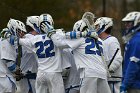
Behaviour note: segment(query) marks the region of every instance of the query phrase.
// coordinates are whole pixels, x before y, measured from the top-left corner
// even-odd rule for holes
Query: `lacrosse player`
[[[104,45],[105,45],[103,51],[104,51],[105,59],[108,65],[109,71],[111,75],[111,76],[108,80],[110,88],[112,93],[120,93],[121,78],[122,76],[122,59],[120,45],[117,39],[118,38],[113,37],[115,36],[110,35],[113,25],[113,22],[111,18],[107,17],[101,17],[97,19],[94,24],[97,32],[99,36],[103,41]],[[114,59],[111,58],[115,57],[114,58]],[[116,56],[115,54],[116,52]]]
[[[37,55],[38,59],[38,70],[36,80],[36,86],[35,84],[36,89],[36,93],[64,93],[64,86],[62,76],[61,74],[62,70],[62,66],[61,60],[62,62],[61,56],[61,52],[59,48],[55,48],[57,47],[53,44],[52,40],[50,40],[45,33],[46,33],[46,30],[41,30],[41,34],[35,36],[31,38],[21,38],[19,39],[19,43],[28,49],[32,51]],[[46,22],[48,25],[47,25],[50,29],[48,30],[52,30],[53,28],[53,22],[52,17],[48,14],[42,14],[39,19],[39,23],[42,24],[42,22]],[[22,37],[22,34],[21,36],[18,37]]]
[[[95,39],[91,38],[82,38],[70,40],[71,39],[66,39],[65,34],[61,35],[59,33],[55,33],[55,31],[54,29],[52,30],[49,28],[48,23],[43,23],[40,25],[42,29],[43,30],[47,32],[48,36],[50,36],[56,46],[62,48],[71,48],[73,51],[73,53],[77,69],[81,70],[80,71],[80,78],[84,79],[82,81],[82,82],[80,90],[80,93],[111,93],[109,87],[107,80],[107,74],[106,63],[103,62],[101,55],[103,51],[102,49],[103,49],[102,41],[100,40],[96,42],[95,43]],[[86,22],[83,20],[79,20],[74,24],[73,31],[81,32],[87,30],[88,30],[88,26]],[[98,46],[97,44],[98,42]]]
[[[0,43],[1,43],[0,46],[1,44],[0,49],[0,59],[1,57],[0,64],[0,92],[3,93],[15,93],[16,87],[15,80],[12,74],[12,73],[16,73],[16,56],[17,58],[16,49],[17,45],[15,45],[11,42],[9,42],[9,38],[6,39],[3,39]],[[14,34],[12,35],[17,36],[16,32],[20,30],[21,31],[23,31],[23,33],[26,32],[25,28],[23,23],[17,20],[11,19],[10,19],[7,25],[8,28],[7,28],[3,30],[7,30],[4,36],[8,36],[9,37],[9,33]],[[15,31],[15,32],[13,31],[14,29]]]
[[[140,31],[139,33],[140,29],[140,12],[131,12],[127,14],[122,20],[124,22],[125,26],[125,30],[123,32],[123,39],[125,42],[126,43],[125,48],[124,62],[123,69],[123,79],[122,84],[120,88],[120,89],[122,93],[126,93],[127,90],[127,93],[140,93],[140,73],[139,75],[140,69],[140,46],[139,48],[140,42]]]
[[[79,72],[76,67],[74,59],[72,52],[73,51],[69,48],[65,49],[63,49],[62,52],[62,66],[64,70],[63,70],[62,74],[65,88],[66,92],[67,93],[79,93],[79,91],[80,85],[79,87],[80,83],[80,76]],[[55,32],[57,33],[65,34],[61,31],[62,30]]]
[[[22,46],[22,55],[20,67],[21,70],[24,75],[23,80],[22,78],[19,82],[21,93],[26,93],[30,92],[32,93],[36,93],[35,90],[35,82],[37,70],[37,61],[35,53],[34,53],[26,48],[27,47]],[[27,32],[28,31],[30,32],[23,37],[28,38],[29,38],[29,39],[40,33],[39,31],[38,22],[38,17],[40,16],[29,16],[28,18],[27,16],[26,25]]]
[[[0,59],[1,57],[0,62],[0,89],[1,93],[15,93],[16,86],[14,77],[13,76],[11,72],[16,70],[14,69],[16,68],[12,69],[10,69],[16,65],[14,64],[16,60],[16,55],[14,47],[6,40],[8,39],[5,39],[1,38],[4,40],[0,41]],[[4,29],[6,30],[7,29],[8,31],[8,28]]]

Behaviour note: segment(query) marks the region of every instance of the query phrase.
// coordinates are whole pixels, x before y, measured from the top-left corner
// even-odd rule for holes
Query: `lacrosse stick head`
[[[94,14],[90,12],[85,12],[82,17],[82,21],[83,19],[89,26],[90,29],[91,27],[94,28],[94,19],[96,18]]]

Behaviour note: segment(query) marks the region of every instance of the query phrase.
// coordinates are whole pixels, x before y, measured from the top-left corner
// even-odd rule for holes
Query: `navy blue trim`
[[[12,34],[10,37],[10,44],[13,45],[14,45],[15,39],[15,38]]]
[[[46,36],[44,35],[43,34],[42,39],[45,39]]]
[[[34,23],[33,25],[37,33],[41,33],[40,32],[39,26],[38,28],[37,25]]]
[[[11,71],[14,71],[16,68],[16,64],[15,63],[11,66],[7,68]]]
[[[76,32],[73,32],[73,38],[76,39]]]
[[[98,35],[102,33],[105,28],[105,25],[103,25],[101,29],[97,32]]]
[[[35,73],[30,72],[32,71],[28,71],[27,74],[25,74],[24,78],[31,79],[36,79],[37,74]]]
[[[69,93],[71,89],[78,88],[82,85],[80,85],[72,86],[72,84],[69,88],[65,89],[66,93]]]
[[[73,36],[71,31],[70,33],[70,37],[72,40],[72,36]]]
[[[6,78],[7,76],[10,81],[15,87],[16,88],[17,88],[15,82],[12,81],[11,78],[6,75]]]
[[[115,93],[115,89],[114,84],[113,82],[113,93]]]
[[[29,80],[30,79],[27,79],[29,88],[29,92],[33,93],[31,84]]]

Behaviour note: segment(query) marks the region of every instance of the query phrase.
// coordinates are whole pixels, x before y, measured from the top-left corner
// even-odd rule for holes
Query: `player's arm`
[[[111,44],[110,43],[109,50],[111,52],[109,52],[111,56],[110,57],[112,58],[117,50],[118,49],[119,49],[115,57],[114,58],[114,59],[109,68],[110,73],[111,72],[114,72],[120,68],[121,65],[122,67],[122,59],[123,59],[121,54],[121,50],[120,47],[119,42],[114,40]],[[110,60],[111,60],[111,59],[110,58]]]
[[[139,44],[133,43],[132,43],[129,48],[130,49],[126,51],[129,51],[130,54],[127,55],[130,55],[129,60],[127,63],[128,63],[128,65],[125,72],[124,78],[122,83],[122,87],[123,86],[127,89],[131,86],[133,81],[134,81],[136,77],[139,72],[140,66],[140,56],[138,52],[136,51],[140,51]]]
[[[62,36],[62,35],[56,33],[52,35],[51,38],[54,43],[57,47],[64,48],[69,48],[74,49],[80,46],[82,43],[84,39],[85,38],[74,39],[70,40],[72,39],[66,39],[65,35]]]
[[[80,43],[76,44],[75,45],[70,43],[68,43],[67,39],[66,41],[66,37],[67,36],[58,34],[56,29],[52,29],[54,27],[50,26],[52,27],[51,30],[50,29],[47,24],[43,23],[41,24],[41,28],[45,33],[46,31],[47,36],[52,39],[53,42],[57,47],[62,48],[72,48],[72,44],[73,45],[74,45],[73,47],[77,47],[78,44],[80,45]],[[61,30],[61,32],[62,32],[62,31]],[[72,40],[72,42],[73,42],[73,41]]]
[[[67,32],[66,34],[66,38],[71,39],[77,39],[83,37],[89,37],[93,38],[98,39],[98,34],[94,31],[85,31],[81,32],[71,31],[72,32]]]
[[[19,38],[19,44],[25,47],[29,50],[33,52],[32,47],[33,49],[33,45],[30,38]]]
[[[52,37],[50,37],[55,45],[60,48],[70,48],[66,42],[65,41],[66,37],[65,39],[65,35],[60,35],[59,33],[55,33],[50,36]]]
[[[16,65],[15,61],[4,59],[2,59],[2,62],[6,63],[7,68],[12,72],[16,71]]]

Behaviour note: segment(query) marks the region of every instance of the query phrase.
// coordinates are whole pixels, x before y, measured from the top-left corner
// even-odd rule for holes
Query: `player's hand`
[[[93,38],[98,39],[98,33],[97,35],[96,31],[86,31],[88,30],[81,32],[82,36],[85,37],[89,37]]]
[[[46,22],[42,22],[40,25],[40,29],[46,33],[48,37],[52,37],[50,36],[56,32],[54,28],[52,28],[54,27],[50,25]]]
[[[97,33],[95,32],[88,32],[89,36],[89,37],[97,39],[99,38]]]
[[[14,76],[16,79],[16,81],[21,81],[19,80],[23,79],[24,75],[22,73],[21,69],[16,69],[15,73],[14,71]]]

